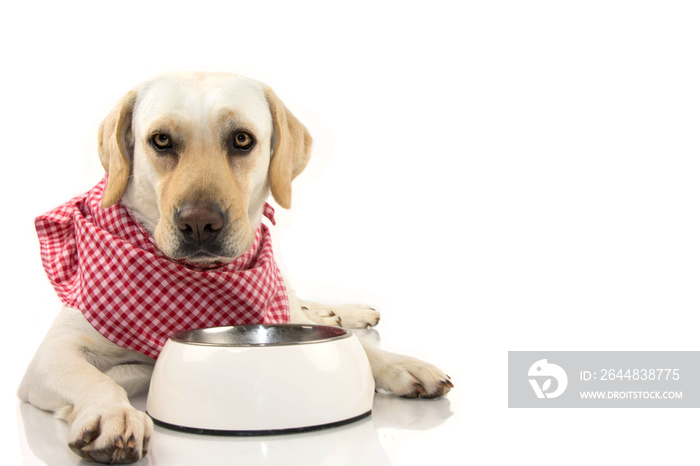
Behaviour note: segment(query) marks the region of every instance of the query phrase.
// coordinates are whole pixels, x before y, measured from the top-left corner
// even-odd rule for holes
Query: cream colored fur
[[[161,76],[130,91],[104,120],[99,132],[99,154],[109,178],[103,202],[104,207],[122,201],[154,237],[160,249],[173,258],[179,254],[179,232],[170,213],[186,202],[204,202],[225,208],[230,225],[217,258],[187,258],[193,261],[230,261],[247,249],[261,220],[264,203],[270,192],[283,208],[291,205],[291,181],[303,170],[310,156],[311,138],[306,129],[288,110],[270,88],[253,80],[233,75],[193,73]],[[70,449],[87,460],[106,463],[138,461],[147,452],[153,428],[150,418],[130,405],[128,397],[147,389],[154,361],[142,354],[115,345],[98,333],[76,309],[64,308],[57,317],[27,370],[18,392],[21,399],[66,419],[70,426]],[[403,397],[431,397],[444,395],[453,386],[445,374],[430,364],[408,357],[385,352],[368,343],[363,343],[375,377],[377,387]],[[288,284],[292,323],[317,323],[351,328],[373,326],[379,322],[379,314],[369,306],[356,305],[330,306],[300,301]],[[232,154],[226,145],[228,134],[243,129],[255,137],[255,146],[244,154]],[[154,133],[162,133],[178,141],[178,153],[164,154],[154,149],[152,138]]]

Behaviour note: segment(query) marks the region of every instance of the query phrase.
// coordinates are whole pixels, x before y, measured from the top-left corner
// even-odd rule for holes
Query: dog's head
[[[282,207],[289,208],[291,201],[291,181],[304,169],[310,156],[311,138],[307,130],[288,110],[270,88],[254,80],[234,75],[197,73],[166,75],[145,83],[129,92],[105,119],[99,130],[99,156],[108,176],[102,206],[107,207],[121,201],[153,236],[160,250],[169,257],[199,263],[232,261],[250,247],[261,219],[265,201],[270,192]]]

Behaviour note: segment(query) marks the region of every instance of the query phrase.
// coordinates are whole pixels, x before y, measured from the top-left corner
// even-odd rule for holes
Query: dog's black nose
[[[201,244],[213,241],[224,226],[225,222],[225,217],[222,211],[212,206],[197,204],[184,205],[177,213],[175,219],[176,224],[182,235],[185,240],[191,243]]]

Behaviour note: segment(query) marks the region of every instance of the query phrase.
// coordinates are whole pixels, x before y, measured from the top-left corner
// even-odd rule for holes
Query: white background
[[[246,74],[269,83],[311,131],[316,143],[309,169],[296,181],[292,212],[280,214],[280,226],[275,231],[280,260],[302,296],[321,300],[370,302],[382,310],[382,345],[431,360],[451,375],[458,387],[448,397],[452,416],[439,427],[409,434],[399,431],[381,436],[388,456],[397,465],[430,463],[623,464],[688,464],[697,462],[698,410],[516,410],[507,408],[507,350],[697,350],[700,265],[700,54],[700,10],[694,2],[653,1],[311,2],[298,0],[283,2],[28,2],[5,4],[0,10],[2,178],[4,336],[1,344],[6,375],[2,381],[3,464],[21,464],[18,404],[13,392],[59,306],[40,265],[33,218],[93,186],[103,173],[96,154],[96,131],[101,119],[127,90],[145,79],[169,70],[224,70]]]

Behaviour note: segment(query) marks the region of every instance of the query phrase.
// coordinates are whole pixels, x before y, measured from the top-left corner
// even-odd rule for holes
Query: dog
[[[224,73],[174,73],[157,77],[130,90],[102,122],[98,136],[98,154],[107,174],[99,192],[99,204],[94,210],[123,208],[152,243],[160,260],[195,270],[235,263],[258,240],[269,194],[283,209],[291,206],[292,180],[303,171],[310,157],[312,141],[308,131],[267,85],[246,77]],[[148,351],[138,351],[109,339],[95,327],[87,312],[69,304],[61,310],[28,367],[17,394],[22,399],[69,422],[69,447],[85,460],[104,463],[127,463],[137,461],[147,453],[153,428],[150,417],[130,405],[129,396],[146,390],[155,361]],[[453,386],[448,376],[434,366],[414,358],[384,351],[363,341],[378,390],[409,398],[443,397]],[[380,317],[375,309],[362,305],[329,306],[300,300],[283,279],[282,320],[302,324],[319,324],[358,328],[377,325]],[[125,276],[124,284],[134,284],[133,279]],[[96,240],[97,249],[109,246]]]

